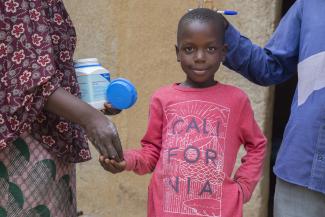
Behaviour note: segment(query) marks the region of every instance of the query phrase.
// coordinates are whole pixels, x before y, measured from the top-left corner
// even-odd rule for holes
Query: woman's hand
[[[89,119],[88,125],[85,126],[86,131],[87,135],[92,143],[101,155],[105,156],[106,158],[113,159],[119,162],[119,161],[123,160],[123,152],[118,133],[116,128],[114,124],[105,116],[98,112],[98,114],[93,114]]]
[[[114,174],[119,173],[125,170],[126,166],[126,162],[124,160],[120,162],[116,162],[118,161],[108,159],[103,156],[100,156],[99,159],[99,161],[101,165],[105,170],[110,172]]]
[[[106,115],[115,115],[119,114],[122,110],[117,109],[113,108],[111,104],[107,103],[104,103],[104,109],[101,111]]]
[[[106,117],[100,113],[96,111],[92,116],[88,118],[88,124],[84,127],[87,135],[89,139],[101,155],[105,156],[106,158],[113,159],[118,162],[123,160],[123,152],[119,136],[115,124]]]
[[[45,106],[45,109],[66,119],[82,126],[85,130],[88,137],[99,153],[107,158],[112,159],[119,161],[123,160],[123,151],[121,145],[119,136],[116,128],[114,124],[104,115],[99,111],[69,93],[62,88],[58,88],[49,98]]]

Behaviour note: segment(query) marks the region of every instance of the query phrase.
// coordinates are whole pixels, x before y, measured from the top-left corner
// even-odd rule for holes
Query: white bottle
[[[89,58],[87,59],[78,59],[75,63],[75,69],[81,93],[81,99],[92,106],[97,109],[103,109],[106,101],[106,91],[108,86],[110,82],[110,73],[107,69],[103,68],[96,58]]]

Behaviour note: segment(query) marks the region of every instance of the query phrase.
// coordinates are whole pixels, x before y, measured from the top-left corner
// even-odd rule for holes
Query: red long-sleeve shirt
[[[152,97],[150,104],[150,111],[147,131],[141,142],[143,148],[136,150],[129,150],[125,152],[125,158],[127,165],[127,170],[131,170],[138,174],[153,173],[149,187],[148,210],[148,217],[192,217],[196,216],[231,217],[242,217],[242,204],[249,200],[256,185],[261,175],[266,149],[266,140],[255,120],[248,98],[245,93],[237,88],[219,83],[211,87],[205,88],[190,88],[182,86],[176,84],[159,89]],[[247,153],[242,159],[242,164],[236,172],[234,178],[231,177],[239,148],[243,144]]]

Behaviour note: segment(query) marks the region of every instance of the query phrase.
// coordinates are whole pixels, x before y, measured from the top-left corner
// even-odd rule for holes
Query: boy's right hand
[[[126,166],[126,162],[124,160],[119,162],[115,161],[116,160],[105,158],[102,154],[99,158],[99,161],[101,165],[105,170],[114,174],[119,173],[125,170]]]

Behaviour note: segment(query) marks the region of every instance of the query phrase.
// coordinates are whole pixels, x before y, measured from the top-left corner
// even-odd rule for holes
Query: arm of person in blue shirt
[[[228,53],[224,65],[233,70],[241,74],[251,81],[257,84],[266,86],[283,82],[287,80],[297,72],[297,68],[299,53],[299,46],[301,26],[302,1],[298,0],[290,9],[282,20],[266,46],[262,48],[254,44],[247,38],[242,36],[230,23],[225,34],[225,43],[228,44]]]

